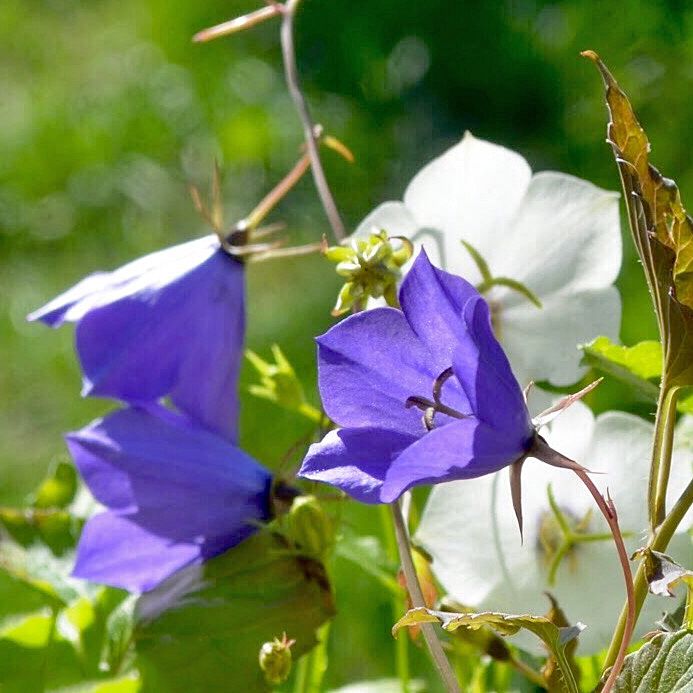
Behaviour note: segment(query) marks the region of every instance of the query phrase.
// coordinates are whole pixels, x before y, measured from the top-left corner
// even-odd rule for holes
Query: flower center
[[[580,518],[570,511],[558,505],[553,494],[552,488],[549,483],[547,490],[549,509],[542,514],[539,521],[538,540],[537,548],[546,562],[548,571],[547,581],[550,586],[554,586],[558,569],[565,556],[574,559],[579,544],[584,542],[607,541],[611,539],[611,533],[590,533],[589,529],[592,512],[591,508]]]
[[[436,413],[442,413],[453,418],[462,419],[469,415],[460,412],[444,404],[441,399],[443,386],[448,379],[455,375],[451,366],[440,373],[433,382],[432,391],[433,400],[417,395],[409,396],[404,404],[406,408],[416,407],[424,412],[422,419],[424,427],[428,431],[432,430],[435,426],[434,418]]]

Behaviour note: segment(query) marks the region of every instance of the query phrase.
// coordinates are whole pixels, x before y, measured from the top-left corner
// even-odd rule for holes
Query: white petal
[[[531,176],[531,171],[523,156],[501,146],[477,139],[467,132],[462,141],[425,166],[413,179],[405,192],[404,201],[422,228],[436,229],[444,233],[446,253],[441,266],[473,282],[478,281],[479,273],[461,243],[462,238],[472,244],[487,260],[498,255],[499,245],[526,192]]]
[[[416,233],[418,226],[412,214],[402,202],[388,201],[378,206],[364,218],[353,233],[352,237],[362,237],[385,230],[390,235],[401,235],[410,238]]]
[[[607,645],[625,597],[622,574],[612,540],[581,545],[561,562],[555,584],[549,586],[547,561],[538,548],[539,519],[548,509],[547,487],[550,483],[557,504],[577,518],[593,507],[589,531],[603,532],[607,529],[586,489],[572,472],[553,468],[531,459],[526,462],[523,475],[524,542],[521,546],[511,506],[507,473],[502,471],[491,477],[436,486],[430,496],[415,537],[434,558],[433,569],[444,588],[456,599],[481,610],[542,614],[548,609],[542,591],[551,590],[571,622],[582,621],[589,626],[580,637],[580,654],[594,653]],[[544,431],[551,446],[606,474],[591,477],[603,492],[608,486],[616,504],[622,529],[632,533],[625,543],[630,551],[638,547],[647,523],[645,499],[653,426],[640,418],[620,412],[607,412],[594,420],[587,406],[577,402]],[[674,600],[648,598],[635,637],[645,634],[664,610],[673,608]],[[678,494],[690,477],[690,450],[676,450],[671,480],[672,494]],[[685,530],[693,520],[688,516],[667,551],[686,566],[693,561],[693,550]],[[533,638],[524,634],[517,641],[519,645],[538,654],[542,651]]]
[[[620,296],[616,288],[611,286],[601,289],[584,291],[573,294],[555,294],[543,300],[542,308],[538,308],[525,299],[513,306],[501,308],[499,323],[499,337],[520,383],[546,380],[558,386],[574,384],[585,370],[578,365],[582,355],[577,346],[590,341],[601,334],[614,339],[618,338],[621,308]]]
[[[622,245],[619,218],[619,195],[599,188],[584,180],[565,174],[553,172],[543,172],[534,175],[516,216],[505,233],[496,238],[498,250],[489,261],[495,273],[521,281],[542,299],[556,292],[572,292],[606,287],[613,283],[621,269]],[[523,300],[517,292],[508,294],[516,302]]]

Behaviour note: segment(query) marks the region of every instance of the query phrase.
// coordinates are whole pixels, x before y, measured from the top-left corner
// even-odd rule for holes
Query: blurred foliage
[[[223,165],[227,219],[243,217],[296,160],[301,131],[284,86],[275,22],[205,46],[190,43],[193,32],[258,6],[242,0],[3,0],[0,4],[0,284],[0,505],[18,505],[64,451],[61,435],[109,408],[109,402],[83,401],[69,327],[55,333],[25,322],[25,314],[91,271],[112,268],[136,256],[207,232],[186,196],[187,183],[208,187],[215,156]],[[400,197],[406,183],[422,164],[461,137],[465,129],[520,151],[535,169],[564,170],[616,191],[618,182],[605,137],[603,93],[592,66],[577,56],[581,49],[595,48],[619,77],[651,139],[658,165],[677,179],[685,200],[693,196],[693,165],[689,157],[693,77],[693,8],[681,0],[632,0],[626,4],[589,0],[407,3],[385,0],[364,3],[306,0],[298,21],[298,59],[315,117],[354,151],[357,162],[351,167],[329,151],[324,154],[327,172],[348,225],[353,228],[379,201]],[[329,326],[339,281],[323,258],[313,257],[250,266],[248,346],[262,356],[278,341],[316,405],[312,338]],[[339,610],[328,649],[330,686],[394,675],[390,591],[352,561],[336,557],[333,574]],[[303,417],[245,395],[242,425],[243,445],[266,465],[276,467],[313,425]],[[623,343],[656,338],[655,322],[640,269],[628,240],[620,286],[624,302]],[[292,242],[316,241],[328,229],[308,176],[272,217],[286,221]],[[46,637],[45,601],[35,590],[0,572],[0,619],[35,611],[33,637]],[[592,404],[598,409],[620,406],[648,415],[653,407],[636,400],[625,387],[612,382],[598,389]],[[349,532],[373,535],[373,509],[349,504],[342,510]],[[415,676],[429,676],[423,653],[411,647]],[[244,387],[255,378],[247,365]]]

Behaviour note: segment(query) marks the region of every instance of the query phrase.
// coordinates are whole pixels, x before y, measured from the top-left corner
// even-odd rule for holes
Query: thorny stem
[[[664,520],[657,529],[649,544],[649,549],[664,552],[680,523],[693,504],[693,479],[688,485]],[[628,605],[625,604],[606,656],[605,667],[615,661],[626,631],[628,612]],[[647,594],[648,585],[645,573],[645,562],[642,561],[636,572],[634,580],[635,618],[639,615]]]
[[[414,608],[426,607],[425,602],[416,572],[412,557],[408,533],[401,510],[400,501],[395,501],[391,506],[398,548],[404,576],[411,603]],[[461,693],[460,689],[454,674],[435,632],[433,625],[429,623],[422,623],[421,628],[428,648],[435,665],[448,693]]]
[[[635,624],[637,610],[636,606],[633,581],[628,556],[618,522],[616,508],[610,498],[605,499],[584,470],[573,467],[573,471],[577,474],[592,496],[607,522],[612,533],[623,572],[626,589],[627,603],[623,631],[623,635],[607,679],[602,689],[602,693],[609,693],[613,687],[622,667]],[[554,465],[558,462],[575,463],[548,446],[541,438],[537,436],[531,455],[540,460]],[[605,668],[611,663],[605,661]]]
[[[301,88],[296,59],[294,44],[294,18],[301,0],[287,0],[282,9],[281,44],[287,85],[303,126],[307,152],[311,162],[313,176],[316,188],[333,233],[338,243],[346,237],[345,228],[337,208],[325,176],[317,145],[316,128],[312,120],[306,100]]]
[[[656,416],[651,468],[648,486],[648,506],[651,532],[664,520],[666,513],[666,495],[670,472],[676,416],[676,407],[678,395],[678,388],[669,386],[664,379],[661,384]]]

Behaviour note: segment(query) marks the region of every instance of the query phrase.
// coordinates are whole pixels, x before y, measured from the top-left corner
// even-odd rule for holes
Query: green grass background
[[[25,322],[25,314],[90,272],[115,267],[136,256],[207,233],[186,195],[187,182],[207,187],[214,157],[222,162],[227,222],[243,217],[298,157],[301,132],[283,81],[276,22],[204,46],[190,43],[197,30],[255,8],[254,2],[234,0],[4,0],[0,5],[0,504],[20,504],[54,457],[66,454],[60,436],[109,408],[108,402],[82,400],[70,327],[55,332]],[[460,138],[465,130],[521,151],[535,169],[562,170],[615,190],[619,183],[605,136],[605,113],[601,83],[592,65],[577,55],[584,48],[597,49],[630,95],[653,143],[653,162],[679,182],[684,199],[693,194],[690,123],[693,116],[693,10],[682,0],[611,3],[596,0],[457,2],[446,0],[406,3],[393,0],[305,0],[296,29],[300,68],[315,117],[353,150],[357,162],[351,167],[329,152],[323,157],[340,208],[350,228],[379,202],[400,197],[406,184],[421,165]],[[339,281],[319,257],[250,266],[248,273],[248,346],[265,356],[272,341],[281,343],[316,403],[313,337],[327,328]],[[328,679],[331,685],[393,673],[389,595],[355,567],[338,560],[334,571],[340,611],[333,628]],[[304,421],[247,395],[243,396],[242,439],[244,447],[271,468],[305,431]],[[656,336],[652,312],[639,267],[625,235],[627,250],[619,285],[624,300],[623,343]],[[273,216],[287,222],[292,243],[314,241],[329,229],[307,178]],[[344,520],[357,531],[379,532],[378,510],[348,506]],[[606,386],[593,403],[599,409],[618,406],[648,414],[616,386]],[[0,616],[23,609],[31,598],[10,593],[0,577]]]

